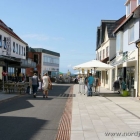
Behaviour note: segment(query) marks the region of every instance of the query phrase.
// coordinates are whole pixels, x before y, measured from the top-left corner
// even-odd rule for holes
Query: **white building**
[[[127,87],[127,90],[132,91],[134,92],[136,97],[137,96],[138,78],[138,55],[138,50],[137,50],[135,42],[140,38],[140,16],[139,18],[140,8],[139,4],[140,2],[137,0],[127,0],[126,4],[125,2],[126,10],[126,15],[125,19],[113,32],[116,37],[116,57],[109,63],[115,67],[112,71],[112,75],[111,79],[116,80],[119,78],[117,77],[122,77],[126,83]]]
[[[9,27],[1,20],[0,21],[0,73],[5,72],[8,72],[8,79],[10,80],[12,76],[18,76],[22,73],[25,74],[25,68],[28,67],[34,67],[37,65],[33,62],[31,60],[29,65],[28,63],[28,60],[26,60],[26,49],[28,45],[27,43],[22,40],[19,36],[15,34],[13,30]],[[0,74],[0,79],[2,79],[2,75]]]
[[[101,20],[101,24],[100,27],[97,28],[97,34],[96,55],[96,59],[101,61],[105,63],[109,63],[116,55],[116,38],[117,37],[113,36],[113,30],[115,30],[115,29],[124,18],[125,17],[123,17],[118,20]],[[110,79],[109,71],[101,71],[103,72],[99,72],[98,75],[100,77],[101,81],[101,86],[107,88],[108,88],[112,87],[112,83],[111,85],[109,78]]]

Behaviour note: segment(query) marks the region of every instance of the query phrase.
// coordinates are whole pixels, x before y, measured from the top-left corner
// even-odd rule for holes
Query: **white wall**
[[[123,52],[127,51],[131,51],[135,49],[136,49],[135,41],[139,39],[139,29],[138,31],[139,27],[139,21],[140,20],[136,19],[133,21],[129,22],[129,24],[128,24],[125,26],[124,26],[123,41]],[[128,40],[129,36],[129,27],[132,25],[134,25],[134,43],[133,41],[130,45]]]
[[[115,57],[116,55],[116,39],[111,39],[109,43],[109,59],[111,59]]]
[[[18,40],[12,36],[11,36],[6,32],[4,32],[4,31],[0,29],[0,35],[2,35],[2,48],[0,48],[0,55],[6,55],[6,52],[2,52],[6,50],[3,48],[4,46],[4,40],[3,42],[4,38],[5,37],[11,37],[11,55],[10,56],[23,59],[26,59],[26,44],[25,44],[22,42]],[[15,53],[13,53],[13,43],[14,41],[16,45],[17,42],[18,46],[20,46],[18,45],[23,46],[24,49],[25,47],[25,56],[20,55]]]

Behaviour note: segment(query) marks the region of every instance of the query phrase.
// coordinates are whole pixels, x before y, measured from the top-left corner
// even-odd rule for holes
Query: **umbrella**
[[[83,63],[81,64],[73,67],[74,71],[75,70],[88,69],[86,70],[94,69],[95,71],[95,69],[100,71],[104,70],[108,70],[113,68],[114,67],[108,64],[106,64],[98,60],[93,60],[85,63]]]

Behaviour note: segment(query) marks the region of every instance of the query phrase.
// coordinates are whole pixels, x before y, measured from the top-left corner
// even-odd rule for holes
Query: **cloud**
[[[34,40],[43,41],[49,40],[49,37],[47,35],[43,34],[25,34],[27,35],[22,35],[22,38],[30,39]]]

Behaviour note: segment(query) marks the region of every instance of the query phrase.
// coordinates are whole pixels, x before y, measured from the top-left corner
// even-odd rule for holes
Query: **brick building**
[[[29,57],[32,61],[36,62],[36,68],[28,68],[26,69],[26,73],[28,76],[32,76],[35,71],[38,75],[44,76],[42,75],[47,72],[50,77],[55,77],[59,72],[59,61],[60,55],[59,53],[44,49],[40,48],[30,48],[32,47],[28,48],[28,59]]]

